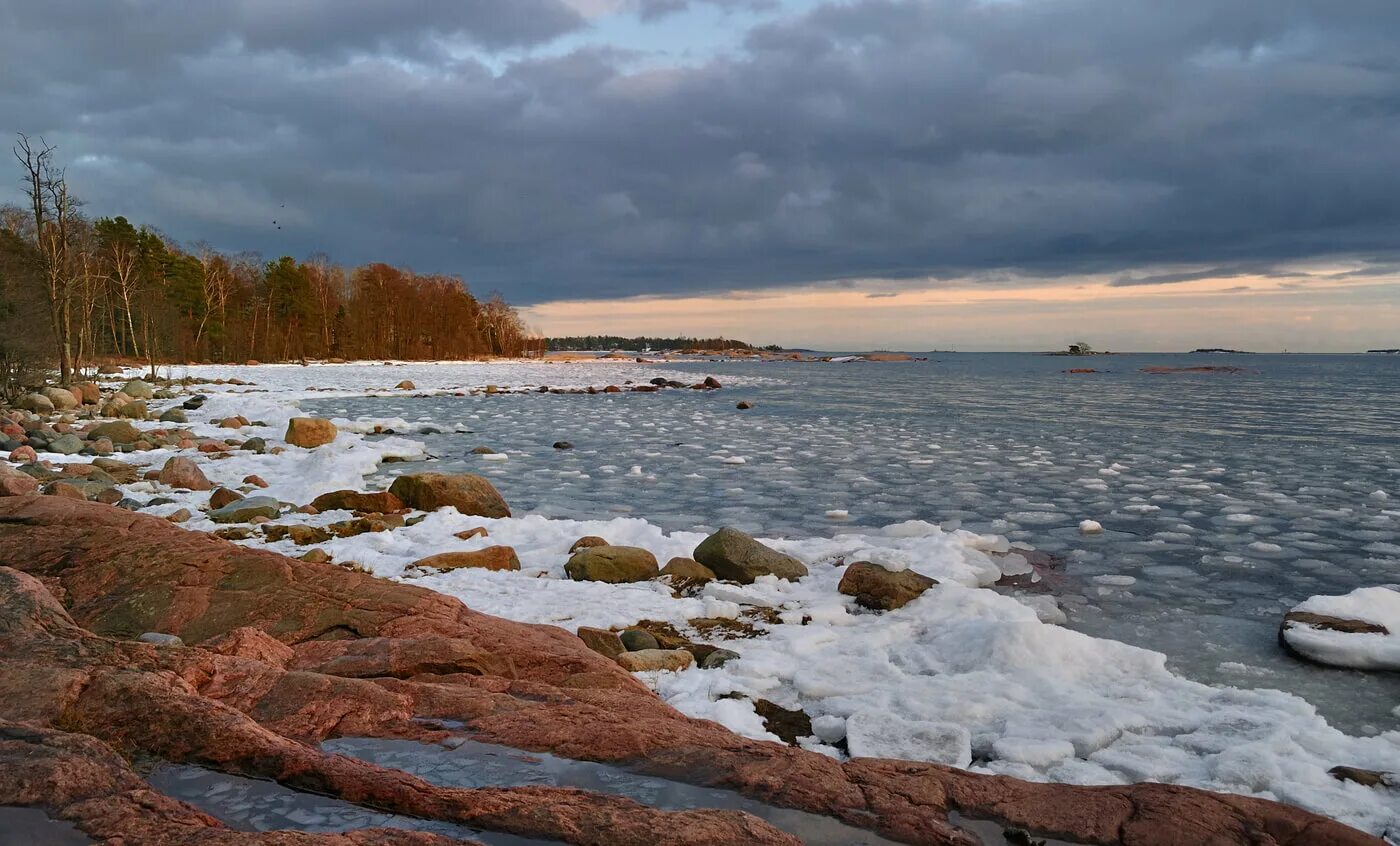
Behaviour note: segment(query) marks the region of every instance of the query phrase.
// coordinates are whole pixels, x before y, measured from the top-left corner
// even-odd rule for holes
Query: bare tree
[[[49,315],[56,342],[61,380],[65,385],[71,381],[73,370],[71,342],[71,279],[68,254],[71,222],[77,205],[68,192],[63,171],[55,167],[53,159],[56,148],[40,138],[37,143],[21,133],[12,151],[24,170],[24,191],[29,200],[33,217],[38,259],[45,282],[45,292]]]

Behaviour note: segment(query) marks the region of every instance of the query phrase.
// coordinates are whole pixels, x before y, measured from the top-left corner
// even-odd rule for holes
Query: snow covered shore
[[[616,628],[649,618],[691,633],[690,619],[738,616],[746,607],[772,608],[777,622],[756,623],[760,636],[722,642],[742,657],[716,669],[650,674],[647,679],[669,702],[688,714],[713,719],[747,736],[771,738],[750,701],[759,696],[810,714],[817,734],[805,744],[837,756],[842,739],[852,754],[930,760],[1027,778],[1094,784],[1155,780],[1268,797],[1301,805],[1376,833],[1400,823],[1400,795],[1335,779],[1327,771],[1338,765],[1387,771],[1400,770],[1400,731],[1353,738],[1333,729],[1302,699],[1282,692],[1207,686],[1170,674],[1160,653],[1082,635],[1042,621],[1035,608],[986,588],[1004,573],[991,553],[1008,549],[1005,539],[915,522],[804,539],[768,539],[764,542],[805,562],[811,575],[795,583],[766,578],[748,586],[712,583],[697,596],[677,597],[661,582],[621,585],[569,581],[562,572],[570,545],[584,534],[650,550],[660,560],[692,554],[703,533],[665,531],[643,519],[559,520],[531,514],[496,520],[464,516],[446,508],[411,526],[317,544],[338,562],[354,561],[377,575],[413,582],[460,598],[476,610],[527,622]],[[405,378],[421,392],[470,391],[485,388],[577,388],[646,381],[659,373],[686,381],[705,373],[616,362],[512,363],[479,364],[347,365],[189,368],[189,376],[243,380],[254,385],[198,386],[211,399],[189,415],[195,433],[228,437],[217,422],[236,413],[266,425],[237,431],[278,445],[299,400],[392,391]],[[424,424],[452,431],[453,421],[339,420],[343,433],[333,443],[311,450],[290,447],[280,455],[241,452],[196,456],[209,479],[234,488],[253,474],[268,482],[267,494],[298,505],[332,489],[359,489],[387,458],[418,459],[426,452],[410,433]],[[862,610],[835,589],[847,564],[861,559],[934,577],[941,583],[900,610],[877,614]],[[438,552],[477,549],[497,543],[512,546],[523,564],[520,572],[416,571],[411,563]],[[171,500],[144,510],[161,516],[188,508],[194,530],[218,528],[200,512],[209,494],[172,492],[151,481],[123,486],[130,496]],[[351,515],[334,512],[284,515],[278,523],[324,526]],[[123,456],[136,463],[159,467],[174,451],[155,450]],[[307,551],[289,541],[248,540],[295,556]],[[459,540],[456,534],[483,526],[490,537]],[[400,433],[386,438],[367,437],[376,425]]]

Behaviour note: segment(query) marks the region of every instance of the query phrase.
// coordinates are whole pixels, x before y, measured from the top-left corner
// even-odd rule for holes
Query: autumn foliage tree
[[[0,376],[20,372],[19,358],[41,358],[55,366],[64,382],[101,359],[138,360],[150,366],[180,362],[290,361],[332,358],[458,359],[533,354],[543,350],[543,340],[531,337],[516,311],[497,294],[482,303],[458,277],[422,274],[381,263],[346,268],[319,254],[303,262],[287,255],[267,262],[251,254],[226,254],[204,244],[188,251],[153,228],[135,225],[122,216],[87,220],[53,161],[54,148],[22,136],[14,151],[22,165],[30,208],[0,208],[0,330],[22,325],[23,342],[16,342],[13,331],[0,331]]]

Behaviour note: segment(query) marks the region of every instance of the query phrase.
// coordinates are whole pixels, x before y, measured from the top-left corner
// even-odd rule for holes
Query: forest
[[[545,343],[529,333],[515,310],[498,294],[479,301],[457,276],[424,274],[378,262],[347,268],[320,254],[301,261],[287,256],[268,261],[252,253],[229,253],[201,244],[187,250],[152,227],[135,225],[123,217],[87,218],[55,159],[56,148],[21,134],[14,148],[24,183],[25,205],[0,207],[0,390],[39,380],[50,371],[64,384],[100,363],[116,360],[140,362],[149,368],[183,362],[304,361],[310,359],[457,359],[538,354]]]
[[[751,350],[756,348],[746,342],[723,338],[661,337],[626,337],[611,335],[591,335],[587,336],[554,337],[545,339],[546,347],[549,351],[641,350],[645,349],[673,351],[680,350]],[[773,346],[762,348],[776,350],[780,347]]]

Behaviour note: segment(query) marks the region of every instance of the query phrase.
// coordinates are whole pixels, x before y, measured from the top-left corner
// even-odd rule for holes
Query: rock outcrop
[[[1380,846],[1378,839],[1285,804],[1164,784],[1094,787],[1030,783],[932,764],[870,759],[840,761],[796,748],[742,738],[711,722],[686,718],[664,704],[618,665],[559,628],[514,623],[473,612],[455,599],[328,565],[305,563],[180,529],[164,521],[92,503],[32,496],[0,498],[0,805],[37,806],[97,839],[136,844],[335,844],[447,844],[455,841],[423,834],[372,828],[341,835],[235,832],[147,787],[125,762],[135,757],[163,759],[261,778],[392,813],[577,844],[796,844],[792,837],[747,814],[708,810],[665,812],[614,796],[555,788],[449,789],[388,768],[320,752],[315,742],[330,736],[374,736],[435,741],[449,733],[440,721],[460,721],[476,738],[518,748],[622,765],[646,774],[734,790],[769,804],[826,814],[910,844],[974,846],[979,840],[949,822],[949,812],[1000,820],[1036,833],[1091,844],[1250,844],[1266,846]],[[134,641],[147,631],[178,635],[187,645],[155,646]]]

